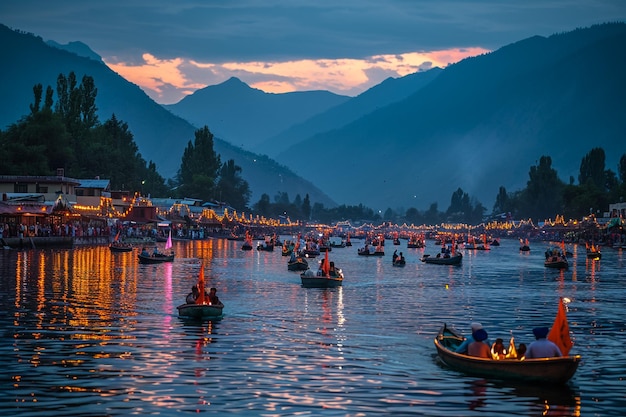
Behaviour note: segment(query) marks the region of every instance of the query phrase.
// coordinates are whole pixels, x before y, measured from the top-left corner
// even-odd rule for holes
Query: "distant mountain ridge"
[[[606,168],[616,172],[618,158],[625,153],[626,109],[626,25],[622,23],[611,23],[542,38],[537,36],[504,47],[491,53],[467,59],[446,68],[436,78],[405,100],[389,105],[339,129],[319,133],[277,155],[276,159],[304,177],[313,181],[332,196],[343,196],[346,204],[362,203],[375,209],[419,207],[426,208],[434,201],[445,210],[453,193],[459,187],[490,209],[500,186],[514,192],[525,187],[529,170],[543,154],[550,156],[559,175],[568,184],[570,176],[577,179],[581,159],[594,147],[602,147],[607,155]],[[335,156],[332,170],[307,170],[329,156]],[[337,181],[339,171],[343,181]]]
[[[576,181],[581,159],[594,147],[602,147],[607,153],[606,168],[616,171],[618,158],[625,153],[626,113],[626,24],[610,23],[546,37],[535,36],[500,48],[492,53],[470,58],[447,67],[390,79],[353,98],[315,92],[292,95],[307,108],[292,119],[275,104],[277,97],[255,90],[235,78],[202,92],[211,94],[212,107],[227,99],[231,109],[248,108],[246,115],[239,110],[225,111],[222,125],[206,123],[217,138],[215,147],[224,160],[232,158],[243,167],[243,176],[254,188],[253,203],[264,189],[272,198],[277,190],[287,192],[291,198],[305,190],[321,190],[311,202],[363,205],[377,210],[417,208],[425,209],[435,201],[445,211],[452,194],[460,187],[490,210],[500,185],[512,192],[525,187],[529,170],[543,154],[551,157],[554,167],[565,182]],[[73,70],[79,75],[92,74],[96,81],[101,119],[109,118],[111,111],[129,124],[144,158],[153,160],[166,178],[179,165],[183,147],[193,138],[194,126],[149,99],[138,87],[123,80],[111,71],[99,73],[91,65],[109,69],[94,61],[51,48],[39,51],[40,45],[25,45],[0,44],[0,53],[16,64],[16,68],[2,68],[3,78],[16,81],[0,85],[0,93],[12,100],[0,100],[0,122],[8,124],[27,112],[34,82],[55,86],[58,73]],[[198,94],[185,104],[203,118],[203,94]],[[251,134],[233,129],[244,124],[260,127]],[[259,118],[255,113],[261,108],[276,117]],[[251,147],[274,159],[232,145]],[[41,68],[40,62],[56,63],[51,70]],[[0,26],[0,42],[7,37]],[[23,80],[25,71],[31,78]]]
[[[118,119],[127,122],[141,154],[146,160],[155,162],[158,172],[166,178],[173,177],[180,165],[183,151],[189,141],[193,142],[196,128],[186,121],[174,115],[152,100],[136,85],[127,81],[98,61],[67,50],[48,45],[38,36],[16,31],[0,24],[0,56],[12,65],[1,65],[0,73],[4,82],[0,84],[0,115],[0,130],[29,113],[29,106],[33,101],[33,86],[38,83],[56,89],[56,77],[61,73],[66,75],[73,71],[80,80],[85,75],[93,76],[98,92],[96,102],[99,117],[102,122],[115,114]],[[215,148],[223,163],[232,158],[242,169],[242,175],[249,183],[252,191],[251,204],[256,203],[264,192],[272,197],[279,192],[288,192],[292,199],[299,193],[303,198],[308,192],[312,203],[318,202],[328,206],[335,206],[335,202],[311,183],[298,177],[292,172],[269,158],[243,150],[216,137]]]
[[[347,101],[349,97],[337,95],[326,91],[295,92],[278,94],[268,93],[250,87],[235,77],[232,77],[223,83],[198,90],[175,104],[163,106],[173,113],[187,120],[197,127],[208,125],[216,136],[249,150],[255,149],[257,144],[267,137],[275,135],[294,124],[304,121],[315,115]]]

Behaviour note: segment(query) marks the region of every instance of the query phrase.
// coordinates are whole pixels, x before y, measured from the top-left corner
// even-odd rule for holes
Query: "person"
[[[186,298],[186,303],[189,304],[195,304],[197,299],[199,295],[199,291],[197,285],[193,285],[191,289],[192,290],[191,293],[188,294]]]
[[[491,348],[491,352],[493,359],[499,360],[500,359],[505,359],[506,357],[506,351],[503,344],[503,339],[501,338],[497,338]]]
[[[337,276],[337,273],[335,265],[333,261],[330,261],[329,266],[329,275],[332,276]]]
[[[473,336],[468,336],[455,351],[457,353],[462,353],[466,354],[468,349],[469,344],[470,344],[474,341]],[[483,328],[482,324],[478,322],[473,322],[470,326],[472,334],[476,331]]]
[[[141,255],[144,256],[150,256],[149,252],[147,251],[146,247],[143,247],[142,250]]]
[[[395,262],[398,257],[397,250],[394,250],[392,257],[392,262]]]
[[[520,343],[518,348],[517,351],[517,359],[521,359],[520,360],[525,358],[526,350],[527,352],[527,347],[525,343]]]
[[[533,329],[533,333],[536,339],[536,340],[529,345],[526,352],[526,358],[529,359],[536,358],[559,357],[563,356],[561,351],[558,346],[547,338],[549,331],[549,327],[538,327]]]
[[[491,359],[492,358],[489,346],[488,344],[484,342],[488,338],[488,334],[485,330],[481,328],[473,332],[472,335],[474,341],[468,345],[468,355],[471,356]]]
[[[154,247],[153,256],[155,256],[159,255],[158,249],[156,246]]]
[[[405,260],[403,254],[403,252],[400,252],[399,258],[400,262],[404,262]]]
[[[220,301],[217,295],[216,294],[216,289],[215,287],[211,287],[208,296],[208,300],[210,304],[220,304]]]

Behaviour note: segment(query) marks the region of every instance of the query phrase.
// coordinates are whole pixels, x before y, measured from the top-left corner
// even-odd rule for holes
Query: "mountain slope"
[[[447,68],[435,79],[407,99],[379,110],[342,128],[314,136],[278,155],[276,159],[317,184],[332,196],[340,196],[348,204],[362,203],[375,209],[418,207],[422,209],[436,201],[442,210],[448,206],[452,193],[459,187],[490,209],[500,185],[512,191],[525,187],[529,169],[543,155],[551,156],[554,167],[566,183],[572,175],[576,180],[581,158],[594,147],[603,147],[607,154],[606,168],[616,171],[618,157],[626,152],[623,140],[626,129],[626,76],[626,25],[620,23],[596,26],[546,38],[534,37],[509,45],[489,54],[464,60]],[[330,155],[334,156],[333,170],[309,170]]]
[[[183,119],[174,115],[152,100],[137,86],[127,81],[98,61],[47,45],[40,37],[14,31],[0,24],[0,56],[12,65],[1,65],[0,73],[4,82],[0,84],[0,115],[0,130],[17,121],[29,111],[29,106],[33,101],[33,86],[38,83],[56,88],[56,76],[74,71],[79,80],[85,75],[92,76],[98,89],[96,103],[100,120],[104,121],[115,114],[118,119],[127,122],[142,156],[155,162],[158,172],[166,178],[174,177],[180,165],[183,151],[189,141],[193,141],[196,128]],[[241,150],[216,137],[214,150],[221,155],[222,162],[232,158],[242,169],[242,176],[249,182],[252,192],[251,204],[259,200],[261,194],[266,193],[272,197],[279,192],[288,192],[291,199],[299,192],[303,197],[308,192],[312,203],[317,202],[330,206],[335,204],[327,195],[274,161]]]
[[[184,98],[179,103],[163,106],[198,127],[206,125],[210,126],[214,134],[245,149],[252,150],[264,139],[286,129],[294,123],[298,123],[326,110],[349,100],[349,97],[337,95],[326,91],[295,92],[278,94],[267,93],[253,88],[233,77],[223,83],[203,88]]]
[[[380,84],[369,89],[358,96],[344,103],[334,107],[301,123],[295,125],[275,136],[265,140],[252,150],[274,157],[291,146],[316,134],[339,128],[365,115],[390,104],[401,100],[411,95],[430,82],[443,70],[439,68],[434,68],[428,71],[410,74],[399,78],[388,78]]]

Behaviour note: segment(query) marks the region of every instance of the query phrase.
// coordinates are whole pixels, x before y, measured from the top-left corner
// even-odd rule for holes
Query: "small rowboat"
[[[157,253],[159,254],[146,255],[141,253],[138,255],[139,263],[146,264],[154,264],[168,262],[173,262],[175,256],[173,253],[169,255],[163,254]]]
[[[545,260],[544,265],[545,267],[559,269],[567,269],[569,265],[567,260],[565,257],[559,256],[551,256]]]
[[[117,253],[122,252],[132,252],[133,250],[133,246],[129,244],[125,243],[117,242],[112,242],[109,247],[111,252]]]
[[[307,288],[333,288],[337,287],[342,286],[343,279],[343,275],[344,274],[340,273],[336,276],[326,276],[319,274],[321,273],[315,274],[310,269],[300,275],[301,279],[302,287]]]
[[[491,377],[498,379],[539,382],[544,383],[565,383],[574,375],[581,360],[581,355],[561,357],[530,359],[506,359],[498,360],[468,356],[468,355],[455,352],[456,348],[463,342],[464,338],[444,324],[434,341],[440,360],[450,368],[472,375],[484,377]]]
[[[289,260],[287,264],[288,270],[293,271],[306,271],[309,267],[308,262],[302,257],[296,257],[294,261]]]
[[[462,260],[462,253],[457,253],[459,254],[452,255],[448,257],[444,256],[436,257],[432,257],[429,255],[425,255],[421,258],[421,262],[433,264],[450,265],[459,265]]]
[[[221,317],[224,306],[221,302],[218,304],[213,305],[209,304],[184,304],[177,307],[179,314],[179,316],[183,317],[196,318],[214,318]]]

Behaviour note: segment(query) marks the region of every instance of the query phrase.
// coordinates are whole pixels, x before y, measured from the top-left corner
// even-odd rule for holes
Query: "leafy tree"
[[[178,181],[180,185],[178,192],[181,197],[187,197],[201,199],[207,199],[215,194],[216,181],[221,164],[220,157],[214,152],[214,137],[206,125],[195,132],[195,140],[193,144],[190,141],[182,156],[181,166],[178,172]]]
[[[221,201],[227,201],[230,205],[239,210],[244,210],[247,206],[251,193],[248,183],[242,179],[240,174],[242,171],[241,167],[237,166],[232,158],[222,165],[219,175],[219,179],[216,187]]]
[[[253,209],[258,215],[268,217],[270,212],[270,206],[271,206],[269,194],[263,193],[260,198],[258,202],[254,204]]]
[[[601,148],[593,148],[582,160],[580,166],[580,171],[578,179],[580,186],[590,181],[599,189],[605,191],[605,151]]]
[[[552,161],[549,156],[542,156],[539,161],[539,165],[530,167],[528,183],[522,197],[524,207],[521,209],[524,216],[542,220],[548,218],[553,217],[559,213],[563,213],[562,192],[564,185],[551,165]]]
[[[408,224],[418,225],[423,223],[423,218],[419,211],[416,208],[412,207],[406,211],[405,215],[405,219]]]
[[[301,211],[305,219],[309,220],[311,216],[311,204],[309,195],[307,192],[304,199],[301,207]]]

